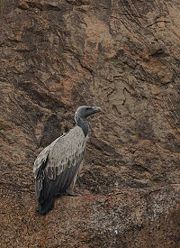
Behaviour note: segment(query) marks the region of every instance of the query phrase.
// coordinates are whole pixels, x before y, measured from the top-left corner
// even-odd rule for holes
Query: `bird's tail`
[[[46,214],[54,208],[54,198],[49,198],[44,201],[42,202],[39,201],[38,204],[38,211],[41,215],[45,215]]]

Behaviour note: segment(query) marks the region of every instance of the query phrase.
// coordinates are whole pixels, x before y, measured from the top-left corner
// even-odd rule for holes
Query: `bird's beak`
[[[99,107],[96,106],[92,107],[92,108],[95,114],[96,113],[101,112],[103,110]]]

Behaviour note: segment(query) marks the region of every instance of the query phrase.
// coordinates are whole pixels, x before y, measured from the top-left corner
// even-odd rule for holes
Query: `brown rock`
[[[0,119],[1,159],[0,180],[0,230],[1,236],[0,247],[49,247],[80,247],[84,248],[105,247],[137,247],[175,248],[180,246],[179,225],[180,214],[178,205],[180,180],[179,169],[179,84],[179,36],[178,1],[153,1],[138,1],[52,0],[1,1],[0,32],[0,47],[1,51],[0,68],[0,90],[1,94]],[[65,131],[69,130],[73,125],[73,115],[76,107],[82,104],[98,104],[105,112],[91,120],[92,134],[88,147],[83,171],[78,184],[82,196],[76,198],[64,197],[57,199],[55,209],[43,218],[36,213],[36,207],[32,169],[33,162],[40,150]]]

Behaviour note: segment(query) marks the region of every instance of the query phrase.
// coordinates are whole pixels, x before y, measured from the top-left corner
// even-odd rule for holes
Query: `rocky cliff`
[[[1,53],[0,66],[0,141],[1,160],[0,167],[0,230],[1,236],[0,247],[64,248],[68,247],[87,248],[103,247],[108,248],[151,248],[180,248],[180,215],[178,201],[180,181],[179,168],[179,158],[180,144],[178,139],[179,117],[180,112],[178,91],[179,87],[180,43],[180,17],[179,0],[167,0],[98,0],[0,0],[1,13],[0,20],[0,49]],[[83,170],[78,183],[78,188],[82,195],[78,197],[61,197],[56,202],[55,209],[42,218],[35,212],[36,206],[32,168],[33,162],[40,150],[74,125],[73,116],[76,107],[82,104],[95,104],[102,107],[104,113],[91,120],[92,133],[88,146]]]

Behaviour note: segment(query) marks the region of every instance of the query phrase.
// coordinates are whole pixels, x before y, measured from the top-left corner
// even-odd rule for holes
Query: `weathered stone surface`
[[[179,136],[179,66],[180,49],[179,45],[180,27],[178,1],[154,0],[147,1],[113,0],[58,0],[25,0],[15,1],[1,0],[0,34],[0,90],[1,94],[0,119],[1,158],[0,171],[0,230],[1,236],[0,247],[62,247],[80,247],[84,248],[99,247],[146,247],[173,248],[180,247],[180,215],[178,202],[180,181],[179,168],[179,153],[180,149]],[[75,198],[65,197],[58,199],[54,210],[44,217],[40,217],[35,211],[36,207],[32,169],[33,161],[40,150],[73,125],[73,114],[76,107],[82,104],[96,104],[104,109],[104,113],[91,120],[92,134],[88,146],[85,164],[77,186],[83,195]]]

